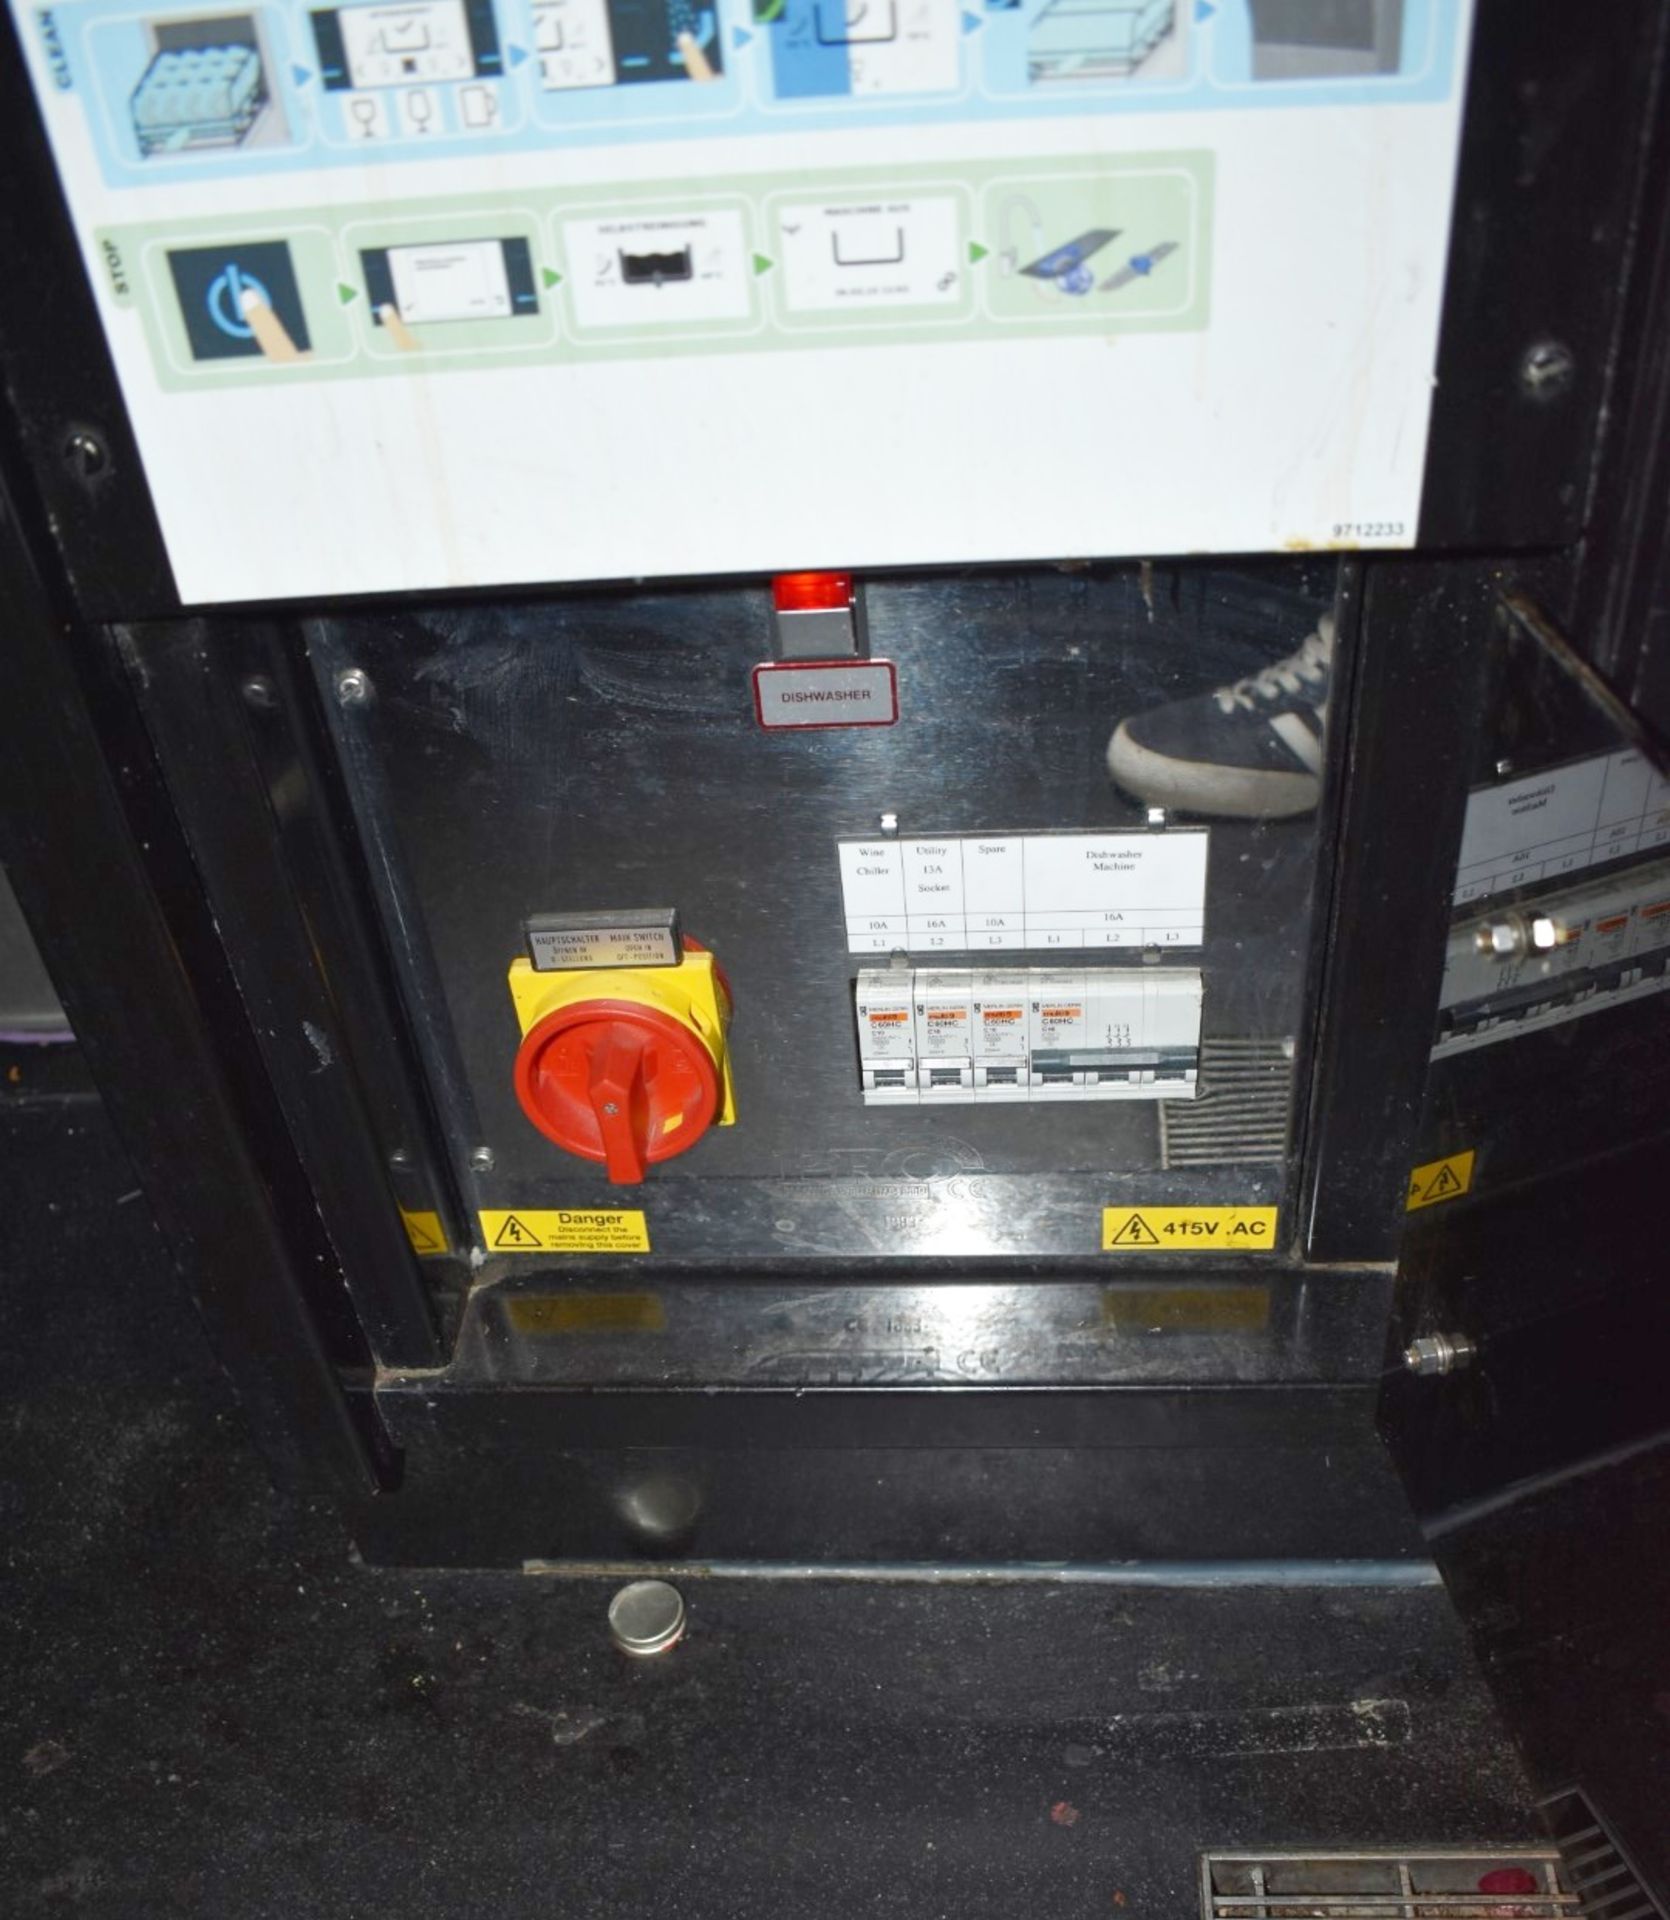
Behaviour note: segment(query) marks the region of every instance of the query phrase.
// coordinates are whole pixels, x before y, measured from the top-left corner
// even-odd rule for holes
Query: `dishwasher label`
[[[763,663],[753,669],[753,698],[758,725],[769,730],[891,726],[898,718],[897,677],[893,663],[884,660]]]

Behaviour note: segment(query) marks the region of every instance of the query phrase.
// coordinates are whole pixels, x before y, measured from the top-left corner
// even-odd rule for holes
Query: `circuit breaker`
[[[864,1102],[871,1105],[1194,1098],[1199,1072],[1202,980],[1199,969],[1143,967],[924,969],[904,965],[860,971],[855,991]]]

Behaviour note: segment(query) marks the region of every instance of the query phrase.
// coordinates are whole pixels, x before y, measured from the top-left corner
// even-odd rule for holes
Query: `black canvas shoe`
[[[1254,675],[1205,694],[1167,704],[1120,722],[1106,750],[1109,770],[1120,787],[1147,804],[1234,818],[1281,818],[1313,810],[1319,797],[1334,637],[1334,617],[1329,613],[1295,653]]]

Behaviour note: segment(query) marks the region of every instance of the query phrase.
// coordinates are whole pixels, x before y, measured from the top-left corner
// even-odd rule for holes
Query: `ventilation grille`
[[[1280,1162],[1286,1149],[1293,1077],[1293,1044],[1290,1040],[1208,1037],[1203,1042],[1196,1099],[1159,1102],[1162,1165],[1167,1168],[1220,1164]]]
[[[1594,1920],[1665,1920],[1664,1910],[1648,1892],[1608,1826],[1583,1793],[1572,1788],[1545,1802],[1543,1810],[1565,1861],[1565,1878],[1579,1899],[1581,1914]]]
[[[1371,1850],[1356,1852],[1215,1852],[1202,1856],[1202,1920],[1296,1920],[1303,1916],[1373,1916],[1380,1920],[1460,1920],[1477,1916],[1513,1916],[1515,1920],[1552,1920],[1552,1916],[1580,1916],[1584,1910],[1566,1882],[1559,1854],[1554,1848],[1515,1848],[1494,1852]]]

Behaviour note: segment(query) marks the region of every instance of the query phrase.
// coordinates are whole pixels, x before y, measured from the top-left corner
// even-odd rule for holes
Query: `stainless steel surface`
[[[491,1261],[466,1303],[453,1365],[460,1376],[506,1386],[589,1383],[657,1387],[943,1385],[1164,1385],[1208,1378],[1225,1385],[1303,1385],[1378,1380],[1391,1276],[1381,1269],[1327,1271],[1302,1280],[1254,1269],[1233,1281],[1145,1278],[1139,1268],[1070,1283],[1023,1278],[1007,1282],[815,1285],[720,1283],[690,1275],[662,1287],[628,1268],[612,1281],[577,1286],[563,1274],[519,1271],[516,1260]]]
[[[1446,1375],[1470,1367],[1478,1357],[1477,1345],[1465,1333],[1438,1333],[1417,1337],[1405,1350],[1404,1363],[1409,1372],[1420,1377]]]
[[[1665,1920],[1663,1908],[1649,1893],[1637,1869],[1618,1842],[1608,1823],[1582,1789],[1566,1789],[1543,1802],[1545,1817],[1561,1849],[1567,1881],[1582,1903],[1584,1913],[1612,1920]]]
[[[1201,1920],[1285,1920],[1286,1916],[1397,1916],[1403,1920],[1473,1920],[1474,1916],[1503,1915],[1519,1920],[1551,1920],[1581,1911],[1581,1903],[1566,1883],[1559,1851],[1545,1845],[1509,1845],[1494,1849],[1365,1849],[1358,1851],[1214,1851],[1201,1855]],[[1479,1883],[1493,1875],[1525,1876],[1529,1886],[1519,1891],[1482,1891]]]
[[[774,617],[777,657],[784,661],[855,659],[862,657],[861,638],[853,609],[830,609],[778,610]]]
[[[705,1560],[647,1561],[528,1559],[521,1570],[530,1576],[587,1581],[630,1574],[671,1575],[685,1581],[813,1582],[864,1585],[999,1586],[1097,1586],[1168,1590],[1215,1591],[1275,1588],[1410,1590],[1442,1587],[1442,1576],[1435,1563],[1425,1560],[1389,1561],[1213,1561],[1209,1560],[1063,1564],[883,1562],[797,1562]]]
[[[677,1643],[685,1631],[686,1611],[682,1596],[670,1583],[656,1579],[636,1579],[614,1594],[607,1613],[612,1640],[620,1650],[636,1657],[648,1657],[667,1652]]]
[[[852,1009],[857,960],[846,951],[836,838],[873,832],[887,815],[963,831],[1128,831],[1146,815],[1109,783],[1103,752],[1120,716],[1254,671],[1313,626],[1335,563],[1297,561],[1233,575],[1211,569],[1156,574],[1150,602],[1134,569],[1104,576],[1033,574],[879,582],[869,589],[872,641],[910,680],[908,710],[895,728],[765,735],[754,724],[748,685],[769,611],[765,593],[690,591],[367,616],[310,626],[310,647],[328,697],[347,671],[375,680],[376,698],[346,710],[327,697],[406,999],[430,1057],[437,1106],[473,1205],[497,1208],[628,1207],[645,1211],[653,1266],[724,1270],[837,1258],[1098,1258],[1102,1208],[1122,1204],[1283,1204],[1286,1158],[1163,1165],[1157,1115],[1143,1102],[1043,1108],[866,1109],[858,1087]],[[519,1034],[504,977],[529,912],[634,907],[667,902],[730,975],[738,1119],[628,1189],[550,1146],[521,1115],[510,1080]],[[1213,824],[1202,1043],[1306,1033],[1305,984],[1317,843],[1315,819]],[[491,1171],[472,1166],[469,1147],[487,1139],[496,1153]]]

